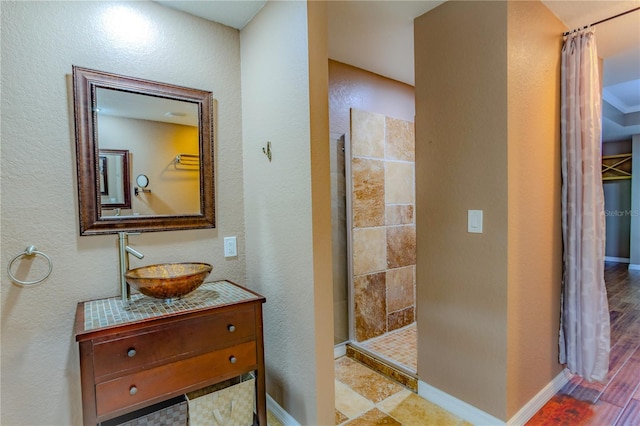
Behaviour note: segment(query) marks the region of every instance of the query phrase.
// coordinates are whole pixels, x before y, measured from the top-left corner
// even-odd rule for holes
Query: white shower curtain
[[[590,381],[603,381],[608,371],[610,344],[610,329],[608,305],[604,277],[605,222],[601,167],[601,99],[598,61],[594,29],[585,29],[566,36],[562,51],[561,84],[561,103],[562,177],[562,213],[564,260],[561,324],[560,335],[560,361],[572,372]]]

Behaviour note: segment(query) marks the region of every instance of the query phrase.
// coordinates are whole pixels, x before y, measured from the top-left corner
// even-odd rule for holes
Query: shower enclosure
[[[414,375],[416,368],[415,285],[415,218],[414,136],[413,123],[359,110],[351,109],[351,135],[332,135],[332,181],[334,238],[334,312],[336,344],[345,342],[345,330],[348,331],[348,345]]]

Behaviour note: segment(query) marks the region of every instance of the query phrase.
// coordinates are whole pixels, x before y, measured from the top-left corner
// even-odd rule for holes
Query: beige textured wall
[[[416,202],[417,251],[416,286],[418,313],[418,374],[421,380],[500,419],[506,417],[507,309],[507,231],[508,210],[507,187],[507,2],[447,2],[415,20],[416,112]],[[484,234],[472,234],[467,232],[467,209],[484,210]]]
[[[313,40],[310,34],[315,25],[320,25],[321,11],[308,11],[306,2],[268,2],[260,12],[241,32],[243,134],[244,141],[247,254],[248,282],[266,296],[265,323],[269,330],[265,337],[265,352],[268,375],[267,391],[278,403],[302,424],[325,424],[333,421],[333,369],[331,264],[329,172],[327,123],[322,111],[326,106],[326,79],[317,68],[324,47],[320,46],[308,47]],[[261,149],[271,140],[272,162],[268,161]],[[326,54],[321,68],[326,71]],[[324,87],[323,99],[317,98]],[[312,23],[307,24],[308,13]]]
[[[329,138],[328,75],[327,63],[328,59],[327,6],[325,2],[308,2],[309,85],[311,149],[311,179],[313,248],[315,364],[316,396],[317,424],[333,424],[335,420],[333,337],[334,327],[330,313],[333,307],[332,245],[330,151],[328,143]]]
[[[413,122],[415,114],[414,89],[412,86],[333,60],[329,60],[329,91],[330,129],[332,133],[344,134],[350,131],[350,109],[355,108],[382,114],[399,119]]]
[[[141,261],[132,258],[132,266],[171,261],[204,261],[213,264],[212,279],[228,278],[240,283],[245,283],[245,266],[239,36],[236,30],[171,10],[151,2],[2,2],[1,7],[1,53],[2,57],[1,94],[1,262],[3,271],[0,277],[1,305],[1,425],[81,425],[80,387],[78,352],[73,333],[74,308],[79,301],[119,294],[117,236],[79,236],[76,182],[73,110],[70,95],[71,64],[213,91],[217,109],[215,116],[217,229],[151,233],[130,237],[131,244],[147,256]],[[12,257],[32,243],[52,258],[54,268],[50,277],[38,287],[26,289],[11,284],[4,269]],[[152,38],[137,37],[135,42],[127,42],[110,31],[106,16],[117,7],[124,7],[137,14],[148,25],[144,34]],[[239,257],[227,260],[223,256],[223,236],[238,235]],[[130,30],[141,27],[137,24],[118,27]]]
[[[559,112],[559,52],[563,25],[539,2],[448,2],[416,20],[416,134],[418,258],[417,281],[419,335],[418,368],[420,379],[504,421],[510,418],[562,370],[557,361],[557,344],[561,271]],[[466,229],[467,209],[484,209],[484,234],[468,234]]]
[[[558,362],[558,339],[562,266],[561,195],[560,110],[560,51],[562,44],[561,33],[567,29],[540,1],[515,2],[508,3],[508,200],[509,206],[508,229],[508,271],[508,325],[507,418],[511,417],[557,375],[561,372],[562,367]]]

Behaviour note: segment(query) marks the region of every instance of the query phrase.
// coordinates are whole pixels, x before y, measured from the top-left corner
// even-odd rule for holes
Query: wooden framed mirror
[[[80,235],[108,234],[123,231],[137,232],[210,228],[215,228],[215,205],[213,151],[213,97],[211,92],[114,74],[73,66],[73,78]],[[122,202],[118,199],[109,205],[104,196],[111,194],[107,184],[117,182],[106,176],[109,161],[105,153],[119,152],[120,158],[127,157],[122,163]],[[129,176],[142,175],[148,176],[149,185],[140,189]]]

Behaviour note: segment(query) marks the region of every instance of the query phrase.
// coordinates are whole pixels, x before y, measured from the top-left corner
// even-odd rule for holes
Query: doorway
[[[329,60],[330,137],[334,271],[334,353],[336,357],[346,354],[378,369],[379,364],[389,365],[408,376],[415,377],[417,353],[415,314],[415,265],[414,153],[415,134],[413,126],[415,111],[414,87],[345,64]],[[403,355],[394,357],[388,350],[403,348]],[[409,142],[410,157],[404,157],[407,147],[398,141]],[[386,138],[391,138],[389,150],[385,159]],[[373,138],[381,144],[373,148],[368,145]],[[356,186],[352,180],[353,174],[357,174],[359,182]],[[354,144],[359,145],[352,154]]]

